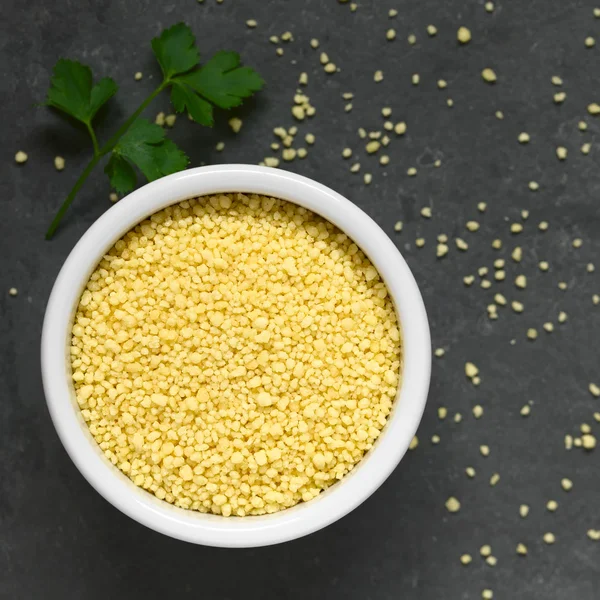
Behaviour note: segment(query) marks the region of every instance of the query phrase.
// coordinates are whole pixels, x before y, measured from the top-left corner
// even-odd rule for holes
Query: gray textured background
[[[600,332],[600,307],[592,307],[591,294],[600,292],[598,275],[585,273],[585,264],[598,256],[600,227],[598,151],[582,157],[579,146],[598,137],[598,123],[585,115],[586,104],[600,100],[600,51],[583,47],[586,35],[600,35],[600,21],[592,18],[593,1],[497,0],[494,14],[486,13],[481,0],[363,0],[355,13],[334,0],[193,1],[3,1],[0,27],[2,122],[0,197],[3,213],[0,229],[1,282],[0,307],[0,598],[233,598],[474,599],[488,586],[499,599],[595,600],[600,596],[600,544],[586,538],[587,528],[600,528],[599,452],[565,451],[562,439],[586,421],[599,430],[591,415],[600,405],[587,391],[589,381],[600,382],[597,339]],[[97,76],[111,75],[122,87],[99,128],[101,139],[149,93],[158,75],[148,43],[161,29],[182,19],[191,24],[205,56],[223,47],[236,50],[267,79],[267,89],[240,111],[245,123],[238,137],[229,132],[224,116],[213,132],[179,120],[171,134],[189,153],[193,162],[257,162],[269,154],[273,126],[292,126],[290,107],[299,72],[309,72],[308,94],[318,113],[299,129],[318,137],[306,160],[287,166],[339,190],[377,220],[402,249],[423,291],[431,322],[434,345],[447,348],[446,357],[435,361],[430,401],[419,434],[421,442],[373,497],[345,519],[312,536],[280,547],[235,551],[195,547],[151,532],[114,510],[82,479],[60,445],[45,407],[39,372],[39,337],[45,304],[58,269],[80,235],[109,206],[107,181],[100,169],[90,178],[54,241],[43,241],[44,229],[90,155],[88,139],[49,111],[31,106],[44,98],[53,64],[60,55],[89,63]],[[409,125],[408,135],[389,146],[390,165],[384,169],[365,156],[355,130],[381,128],[380,109],[387,104]],[[489,290],[463,287],[462,277],[500,256],[508,258],[507,280]],[[526,303],[522,316],[503,308],[499,321],[489,322],[484,311],[496,290]],[[469,239],[470,251],[435,260],[435,236],[440,232]],[[525,329],[556,318],[559,309],[569,313],[569,322],[533,343],[525,341]],[[340,155],[343,147],[351,146],[375,181],[367,188]],[[342,72],[326,77],[308,41],[315,36]],[[267,37],[290,30],[295,38],[280,59]],[[523,208],[532,212],[523,234],[513,241],[507,228]],[[563,76],[568,99],[560,107],[552,103],[551,75]],[[465,360],[476,360],[484,382],[477,390],[464,377]],[[489,542],[499,563],[492,569],[478,557],[478,547]],[[472,29],[473,42],[458,49],[454,34],[461,23]],[[461,424],[436,419],[439,405],[464,415]],[[495,86],[484,85],[478,73],[490,65],[500,78]],[[464,505],[457,515],[448,515],[443,502],[454,494]],[[521,266],[510,262],[509,251],[517,243],[525,249]],[[521,271],[529,277],[528,289],[517,292],[511,281]],[[353,112],[343,113],[343,91],[355,92]],[[65,156],[68,168],[58,174],[51,164],[56,153]],[[481,220],[482,229],[474,235],[463,230],[469,218]],[[21,148],[30,154],[26,166],[14,165],[14,153]],[[558,144],[570,149],[567,161],[559,164],[554,153]],[[545,531],[554,531],[558,543],[548,547],[540,540]],[[149,117],[169,107],[164,96],[150,108]],[[527,543],[530,555],[523,559],[514,553],[517,542]],[[418,216],[421,206],[433,206],[434,217],[427,221]],[[489,245],[494,236],[503,239],[506,249],[496,253]],[[523,129],[533,136],[527,148],[515,140]],[[540,274],[536,263],[544,258],[551,262],[550,273]],[[475,422],[470,408],[483,404],[485,417]],[[551,497],[561,504],[554,515],[543,508]],[[534,403],[528,420],[518,416],[521,405]],[[439,28],[438,36],[430,40],[424,30],[430,22]],[[550,222],[550,232],[540,235],[536,226],[542,218]],[[565,475],[575,483],[569,495],[559,485]],[[480,219],[475,208],[478,201],[488,202],[488,212]],[[405,42],[408,32],[416,32],[420,42],[412,48]],[[531,505],[530,518],[519,519],[520,503]],[[475,557],[467,569],[458,561],[464,551]],[[398,40],[386,43],[385,30],[396,27]],[[591,126],[583,135],[575,125],[584,116]],[[463,475],[468,464],[478,469],[474,481]],[[500,472],[501,482],[492,489],[488,482],[492,473]],[[373,71],[384,69],[384,82],[374,85]],[[392,223],[403,219],[405,232],[395,235]],[[418,177],[407,178],[406,167],[419,165]],[[477,450],[483,442],[492,448],[486,460]],[[534,178],[542,187],[535,195],[526,186]],[[421,86],[410,85],[412,72],[421,73]],[[438,77],[450,82],[446,91],[435,88]],[[428,239],[424,250],[413,247],[418,236]],[[245,28],[249,17],[260,21],[257,30]],[[585,240],[580,251],[570,245],[576,236]],[[393,22],[386,15],[392,6],[401,12]],[[213,150],[218,140],[227,142],[223,154]],[[570,283],[566,293],[556,288],[559,280]],[[136,70],[144,71],[144,81],[132,81]],[[12,285],[20,289],[17,298],[7,296]],[[498,108],[506,113],[503,122],[493,116]],[[429,440],[434,433],[442,438],[436,447]]]

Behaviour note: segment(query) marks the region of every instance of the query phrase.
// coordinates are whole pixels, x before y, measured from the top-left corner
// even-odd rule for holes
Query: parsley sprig
[[[83,124],[89,133],[93,147],[93,157],[79,177],[56,214],[46,234],[47,239],[51,238],[75,197],[92,171],[104,157],[110,156],[104,169],[112,186],[118,193],[126,193],[135,188],[137,181],[136,167],[148,181],[185,169],[189,161],[187,155],[171,140],[166,137],[163,128],[139,116],[145,109],[164,89],[171,88],[171,101],[176,112],[187,112],[191,119],[202,125],[212,126],[214,122],[213,113],[215,107],[227,109],[237,106],[246,98],[262,88],[264,83],[261,77],[249,67],[241,67],[238,53],[225,51],[219,52],[200,66],[200,54],[195,45],[195,37],[187,25],[179,23],[163,31],[160,36],[152,40],[152,49],[162,70],[163,78],[160,84],[140,105],[105,144],[100,146],[92,123],[99,110],[118,91],[118,85],[108,76],[94,85],[91,68],[76,61],[61,59],[55,65],[45,105],[58,109]]]

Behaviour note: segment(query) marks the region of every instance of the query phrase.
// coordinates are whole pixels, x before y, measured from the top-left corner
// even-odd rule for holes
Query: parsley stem
[[[146,107],[151,103],[153,99],[165,89],[169,85],[170,81],[166,78],[140,105],[134,112],[121,126],[109,140],[100,148],[95,134],[90,124],[86,124],[91,137],[94,148],[94,156],[83,171],[54,217],[46,233],[46,239],[51,239],[56,231],[64,215],[67,211],[75,197],[91,173],[98,163],[103,157],[111,152],[121,138]]]
[[[123,124],[100,150],[100,155],[102,156],[111,152],[120,139],[142,112],[154,99],[158,95],[170,84],[169,80],[164,80],[140,105],[136,110]]]
[[[91,125],[91,123],[87,122],[86,121],[86,126],[91,138],[93,146],[94,154],[95,157],[99,155],[99,147],[96,135]]]
[[[64,215],[68,209],[78,192],[101,158],[101,154],[96,154],[86,167],[79,177],[63,203],[54,217],[46,233],[46,239],[51,239]]]

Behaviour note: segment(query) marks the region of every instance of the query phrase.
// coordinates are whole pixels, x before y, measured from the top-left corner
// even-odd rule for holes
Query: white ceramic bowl
[[[370,496],[392,472],[405,453],[421,419],[429,386],[431,359],[429,326],[422,298],[409,268],[392,242],[377,224],[359,208],[334,191],[307,178],[281,170],[248,165],[223,165],[191,169],[160,179],[133,192],[109,210],[91,226],[69,255],[57,278],[48,302],[42,331],[41,358],[44,390],[52,420],[63,444],[74,463],[91,485],[108,501],[128,516],[158,532],[189,542],[220,547],[256,547],[283,542],[317,531],[347,514]],[[374,446],[347,476],[312,500],[270,515],[239,518],[204,514],[175,507],[136,486],[106,458],[90,434],[77,405],[71,378],[69,351],[72,322],[81,293],[95,267],[109,248],[130,229],[153,213],[188,198],[209,194],[236,191],[269,195],[296,203],[321,215],[349,235],[368,256],[383,278],[394,301],[402,328],[404,360],[402,384],[385,428]]]

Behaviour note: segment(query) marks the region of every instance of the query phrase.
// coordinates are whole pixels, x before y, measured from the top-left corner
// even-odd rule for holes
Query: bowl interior
[[[382,230],[363,212],[337,193],[311,180],[279,170],[245,165],[227,165],[219,167],[202,167],[167,177],[141,188],[122,200],[101,217],[80,240],[68,258],[56,281],[47,308],[42,340],[42,367],[45,391],[52,418],[63,443],[78,468],[99,493],[123,512],[153,529],[182,540],[218,546],[258,546],[281,542],[310,533],[336,520],[360,504],[384,481],[405,453],[419,423],[426,400],[431,362],[429,333],[424,306],[414,278],[395,246]],[[220,192],[260,193],[296,203],[324,217],[353,239],[376,267],[387,287],[395,306],[403,341],[402,380],[390,416],[374,446],[350,473],[312,500],[270,515],[228,518],[179,508],[159,499],[137,486],[108,460],[91,435],[78,407],[72,382],[69,350],[72,324],[81,293],[100,259],[116,241],[139,222],[161,209],[189,198]]]

